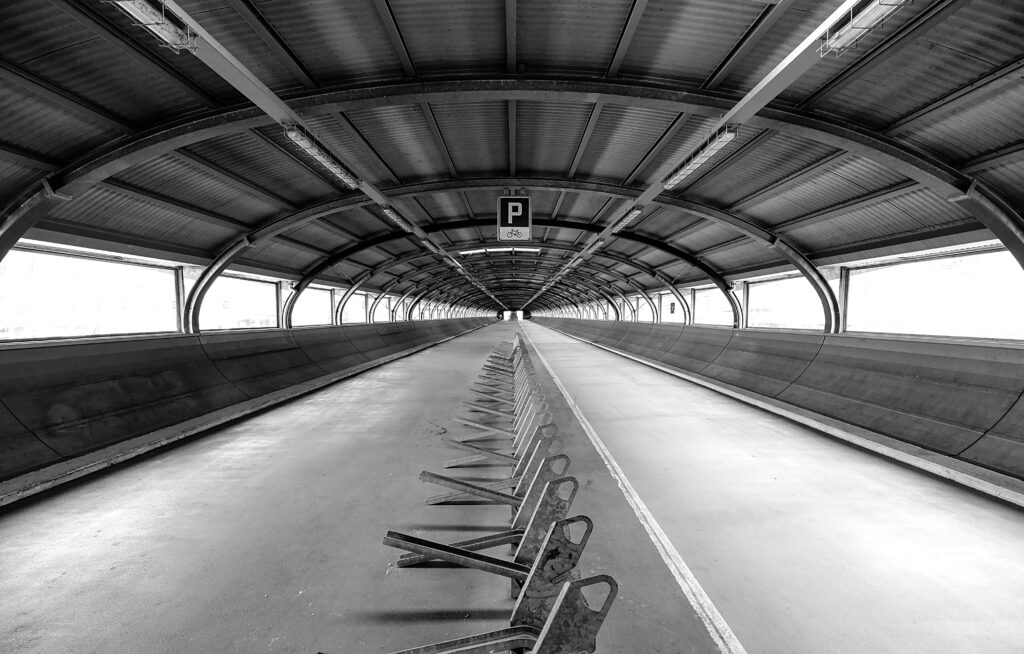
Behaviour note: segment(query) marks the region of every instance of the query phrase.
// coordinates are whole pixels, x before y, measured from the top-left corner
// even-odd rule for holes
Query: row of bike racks
[[[427,505],[482,500],[508,505],[512,511],[508,530],[454,543],[440,543],[389,530],[383,544],[406,551],[397,560],[398,567],[411,567],[439,560],[509,578],[514,603],[508,628],[404,650],[393,654],[488,654],[507,651],[540,654],[578,654],[595,652],[597,635],[617,594],[617,583],[611,576],[603,574],[581,579],[578,564],[594,528],[591,519],[584,515],[568,516],[580,483],[568,473],[571,460],[562,450],[562,444],[543,393],[536,383],[532,363],[518,332],[513,341],[500,343],[490,354],[470,390],[474,398],[462,404],[472,415],[457,415],[455,421],[468,429],[463,435],[441,435],[445,442],[461,453],[444,465],[447,470],[482,464],[509,466],[510,477],[487,483],[473,483],[423,470],[419,479],[447,490],[425,499]],[[501,558],[480,553],[500,546],[510,546],[511,558]],[[585,595],[605,594],[599,608],[593,608]],[[504,441],[504,446],[491,447],[495,440]]]

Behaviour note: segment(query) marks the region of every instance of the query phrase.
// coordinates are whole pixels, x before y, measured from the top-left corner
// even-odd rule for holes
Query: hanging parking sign
[[[532,241],[532,212],[529,196],[500,196],[497,202],[497,229],[498,241]]]

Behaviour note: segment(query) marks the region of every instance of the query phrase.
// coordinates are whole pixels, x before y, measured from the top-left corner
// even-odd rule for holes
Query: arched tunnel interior
[[[822,652],[1023,651],[1024,310],[1015,293],[1024,285],[1023,7],[1000,0],[312,0],[9,0],[0,6],[0,513],[0,651],[393,651],[480,631],[526,640],[506,651]],[[530,586],[522,559],[449,558],[418,572],[379,543],[392,528],[464,543],[502,522],[503,546],[535,533],[515,520],[527,492],[517,487],[543,417],[558,428],[560,455],[572,460],[575,500],[595,532],[573,575],[527,597],[558,597],[564,612],[585,580],[613,578],[600,631],[580,617],[544,629],[522,618],[507,591],[464,567],[483,566]],[[451,446],[482,459],[461,472],[440,512],[424,511],[418,470],[449,463]],[[487,486],[469,499],[466,484]]]

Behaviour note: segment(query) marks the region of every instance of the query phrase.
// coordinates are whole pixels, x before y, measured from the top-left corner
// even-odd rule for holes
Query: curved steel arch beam
[[[685,260],[692,261],[694,265],[703,271],[726,297],[732,310],[734,321],[733,328],[740,328],[742,313],[738,299],[734,295],[728,282],[719,274],[697,258],[674,247],[660,242],[648,237],[633,233],[622,232],[617,235],[621,238],[644,244],[650,247]]]
[[[837,333],[841,321],[839,303],[827,281],[810,259],[780,235],[750,218],[689,199],[661,194],[650,204],[676,208],[715,223],[731,227],[754,240],[774,249],[810,283],[821,304],[824,318],[824,332]],[[538,188],[537,181],[542,189],[583,191],[601,194],[626,200],[636,198],[640,193],[631,187],[565,180],[521,178],[496,178],[436,182],[416,185],[393,193],[392,197],[477,188],[492,189],[514,187]],[[537,224],[543,226],[542,219],[537,219]]]
[[[199,315],[204,297],[218,277],[230,264],[250,247],[260,244],[302,224],[363,203],[361,196],[332,200],[283,215],[279,215],[230,242],[205,270],[191,290],[184,307],[184,322],[187,331],[199,332]],[[809,260],[781,238],[746,218],[688,200],[669,198],[667,204],[718,223],[730,225],[747,235],[775,248],[808,279],[823,304],[826,332],[838,326],[838,303],[828,283]],[[308,271],[294,287],[294,291],[285,302],[282,323],[290,326],[293,309],[298,297],[315,278],[334,265],[361,251],[391,241],[410,237],[402,231],[389,233],[351,245],[327,257]],[[596,233],[602,231],[596,226],[578,222],[537,219],[537,225],[579,229]],[[468,222],[484,227],[490,223],[485,220],[457,221],[428,226],[427,233],[460,229]],[[708,274],[709,267],[702,266],[694,256],[686,261]],[[609,194],[613,186],[605,185]]]
[[[493,269],[481,267],[472,267],[471,271],[473,275],[482,281],[495,281],[499,283],[532,276],[543,276],[547,273],[554,273],[561,267],[553,262],[542,267],[537,267],[516,271],[520,277],[514,278],[502,277],[501,272]],[[436,272],[448,270],[448,266],[444,264],[436,264],[411,271],[400,277],[397,281],[401,283],[407,282],[416,283],[412,280],[419,275],[432,275]],[[638,282],[616,272],[585,264],[578,267],[581,270],[585,268],[599,274],[605,274],[620,282],[640,288]],[[582,285],[593,290],[600,290],[600,285],[592,279],[582,276],[578,281]],[[506,257],[493,257],[490,261],[512,261],[512,256]],[[627,259],[622,259],[624,263],[629,263]],[[578,250],[579,249],[567,248],[565,249]],[[543,284],[537,284],[538,288]],[[395,266],[400,262],[396,261]],[[494,293],[499,294],[500,290]]]
[[[397,279],[388,284],[379,291],[371,306],[367,309],[367,322],[372,324],[374,321],[373,317],[376,309],[380,302],[390,290],[392,288],[397,284]]]
[[[688,321],[690,313],[689,304],[675,286],[659,272],[648,266],[630,259],[604,251],[598,251],[594,256],[601,256],[635,268],[662,282],[678,301]],[[611,270],[589,265],[589,261],[581,265],[568,276],[569,277],[586,268],[611,277],[636,288],[642,292],[644,290],[637,282]],[[414,253],[385,262],[375,267],[373,274],[383,271],[390,267],[425,255]],[[409,281],[420,274],[428,274],[438,269],[446,269],[445,265],[437,264],[412,271],[403,277],[401,281]],[[545,248],[565,251],[578,252],[581,248],[558,244],[546,244]],[[512,255],[498,255],[489,257],[488,261],[509,261],[513,259]],[[652,310],[656,316],[658,311],[654,308],[652,299],[645,298],[652,306]],[[621,315],[616,307],[616,320],[621,320]],[[606,299],[614,306],[614,302],[611,297],[606,295]],[[551,270],[557,270],[559,265],[555,264]],[[632,315],[636,315],[630,304]],[[619,294],[624,300],[624,295]]]
[[[597,250],[590,259],[603,257],[634,268],[650,276],[662,284],[678,301],[684,313],[684,321],[689,322],[690,311],[688,302],[675,286],[670,279],[650,266],[604,250]],[[616,280],[629,285],[636,286],[637,282],[612,270],[589,265],[589,259],[579,266],[571,274],[588,269],[611,277]],[[562,251],[579,252],[583,248],[553,243],[545,243],[543,247]],[[499,255],[497,256],[489,256],[489,260],[512,260],[512,255]],[[620,315],[616,309],[616,316]]]
[[[432,293],[439,292],[443,292],[448,288],[440,284],[435,285],[424,294],[428,296]],[[564,299],[569,302],[572,302],[572,297],[562,292],[557,292],[557,296]],[[481,291],[475,288],[468,293],[472,294],[478,294],[482,297],[488,297]],[[533,285],[520,285],[524,288],[533,288]]]
[[[519,99],[540,101],[618,104],[634,107],[715,117],[730,109],[734,101],[717,95],[614,80],[478,78],[474,79],[403,82],[341,90],[317,91],[289,97],[289,106],[310,115],[400,104]],[[1024,266],[1024,218],[1009,202],[983,183],[936,158],[907,147],[892,138],[802,112],[767,106],[744,124],[810,139],[874,160],[965,206],[977,219],[994,232]],[[272,124],[272,120],[255,107],[235,108],[207,113],[156,126],[63,169],[51,177],[49,189],[36,181],[22,189],[0,213],[0,258],[42,216],[60,202],[60,195],[76,195],[102,180],[140,162],[207,139]]]
[[[623,305],[628,308],[631,318],[630,322],[637,322],[638,318],[638,314],[636,309],[625,295],[625,294],[617,289],[613,289],[616,295],[623,301]]]
[[[437,291],[450,288],[448,282],[462,277],[456,273],[452,273],[447,275],[432,278],[428,288],[428,292]],[[589,297],[598,297],[598,290],[584,283],[576,282],[571,285],[581,292],[586,292]],[[506,283],[506,288],[516,288],[520,287],[534,289],[541,284],[533,284],[515,280]],[[478,279],[485,280],[503,281],[497,273],[489,273],[484,275],[478,275]],[[421,284],[420,288],[424,288]],[[501,291],[497,291],[496,295]]]
[[[285,319],[283,324],[290,326],[292,313],[299,296],[318,276],[333,266],[358,253],[385,243],[408,237],[405,233],[391,232],[380,236],[348,246],[330,255],[311,267],[293,287],[292,293],[286,300],[283,313]],[[423,229],[428,233],[441,232],[491,224],[488,220],[473,219],[429,225]],[[369,275],[378,274],[392,266],[422,257],[433,256],[428,252],[419,251],[384,262],[362,276],[360,283],[365,282]],[[537,225],[559,227],[599,233],[603,228],[579,222],[545,219],[534,220]],[[594,256],[606,256],[650,274],[655,278],[661,280],[678,296],[678,291],[660,274],[641,263],[600,251]],[[726,283],[720,275],[691,255],[678,251],[682,257],[669,253],[702,270],[707,275],[710,270],[712,280],[719,279],[722,283]],[[580,248],[573,248],[548,244],[550,249],[563,249],[578,252]],[[193,312],[196,327],[198,331],[198,314]],[[344,304],[340,302],[337,311],[339,316]],[[347,293],[345,299],[347,301],[351,293]],[[197,292],[195,286],[192,292]]]
[[[841,321],[839,303],[828,282],[813,263],[802,253],[783,237],[745,217],[687,199],[673,198],[669,201],[661,202],[659,197],[659,203],[681,209],[693,215],[721,224],[730,225],[750,237],[774,249],[803,275],[811,285],[821,304],[824,317],[824,332],[837,334]]]
[[[653,300],[640,284],[632,281],[632,284],[636,289],[641,297],[643,298],[650,308],[652,312],[652,321],[655,325],[661,322],[660,315],[660,311],[653,301]]]
[[[393,308],[392,307],[391,320],[393,322],[398,322],[397,313],[403,304],[410,295],[416,290],[416,286],[411,286],[400,298]]]
[[[310,268],[299,281],[293,284],[292,292],[285,301],[283,312],[286,326],[291,326],[292,315],[299,296],[317,277],[331,267],[358,253],[387,242],[398,240],[408,235],[393,232],[346,247]],[[426,251],[417,251],[399,258],[389,265],[396,265],[420,258],[435,256],[431,253]],[[380,273],[382,269],[378,266],[363,273],[357,280],[360,285],[375,275]],[[338,315],[354,289],[350,288],[338,306]]]

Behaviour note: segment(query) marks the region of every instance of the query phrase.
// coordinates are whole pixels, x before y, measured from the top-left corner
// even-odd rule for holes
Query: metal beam
[[[419,103],[420,108],[429,129],[433,136],[438,149],[442,156],[448,169],[449,173],[452,178],[456,178],[459,176],[449,149],[446,144],[445,140],[431,108],[429,102],[424,101]]]
[[[622,186],[629,186],[637,179],[641,172],[649,166],[661,153],[665,148],[685,125],[689,118],[689,114],[679,114],[645,154],[622,182]],[[675,162],[667,162],[662,165],[667,168],[675,164]]]
[[[398,185],[401,181],[392,169],[371,144],[366,139],[359,130],[343,112],[338,112],[335,116],[343,127],[362,147],[376,165],[383,170],[388,180],[393,184]],[[361,177],[366,177],[366,175],[361,175]]]
[[[1021,160],[1024,153],[1024,141],[1019,141],[1010,145],[995,151],[984,154],[968,161],[963,164],[962,169],[964,173],[972,175],[988,169],[1000,166],[1009,163],[1017,162]]]
[[[594,104],[583,133],[566,176],[568,179],[572,179],[575,175],[581,160],[600,116],[603,106],[603,102],[599,101]]]
[[[622,64],[645,12],[649,0],[633,0],[631,8],[617,42],[616,48],[606,73],[606,77],[618,77]]]
[[[373,0],[375,7],[394,50],[396,55],[400,61],[404,72],[407,77],[416,77],[416,72],[393,13],[388,0]]]
[[[707,178],[719,174],[768,141],[777,133],[773,130],[765,129],[745,141],[727,155],[719,158],[713,164],[702,167],[697,173],[685,179],[685,183],[675,187],[672,192],[676,194],[682,194],[688,188]]]
[[[884,64],[892,57],[904,49],[913,45],[915,41],[954,13],[972,2],[972,0],[937,0],[909,22],[891,34],[875,47],[798,104],[797,109],[809,109],[817,105],[826,98],[862,76],[874,68]]]
[[[59,169],[61,166],[54,161],[28,150],[12,144],[0,141],[0,159],[15,164],[47,172],[53,172]]]
[[[517,73],[517,0],[505,0],[504,6],[505,14],[505,37],[506,51],[505,63],[506,73],[511,74]]]
[[[211,108],[219,106],[220,102],[207,91],[145,47],[136,42],[131,36],[99,15],[91,2],[84,0],[47,0],[53,5],[102,38],[108,43],[160,75],[173,81],[186,90],[206,107]]]
[[[743,207],[755,204],[767,195],[778,195],[804,182],[810,177],[824,171],[831,166],[836,165],[851,157],[848,152],[837,151],[820,159],[806,167],[796,171],[736,201],[729,206],[729,211],[738,211]]]
[[[759,44],[761,40],[782,17],[795,0],[779,0],[777,4],[766,6],[744,34],[701,86],[701,90],[712,90],[718,87],[732,72],[739,63]]]
[[[888,201],[921,190],[920,186],[913,182],[904,182],[884,189],[868,193],[829,207],[811,212],[782,222],[773,226],[773,231],[785,231],[800,227],[805,227],[838,217],[869,205]]]
[[[110,111],[30,72],[5,59],[0,58],[0,81],[20,88],[40,98],[50,105],[58,107],[76,115],[87,122],[92,122],[117,131],[131,133],[136,129],[126,120]]]
[[[296,205],[282,197],[264,188],[199,156],[184,150],[176,150],[169,155],[215,178],[223,183],[251,196],[255,197],[279,209],[296,210]]]
[[[229,228],[233,230],[246,229],[250,227],[247,223],[203,209],[199,207],[174,198],[116,180],[111,179],[99,184],[98,187],[111,191],[119,195],[132,198],[188,217],[205,223]]]
[[[267,21],[250,0],[226,0],[235,11],[260,38],[274,54],[278,60],[286,66],[306,88],[315,88],[319,86],[311,73],[287,45],[277,32]]]
[[[510,177],[516,177],[516,164],[517,158],[516,151],[517,131],[516,100],[507,100],[507,129],[508,151],[508,168]]]
[[[926,118],[933,118],[939,114],[955,113],[969,103],[977,101],[978,96],[1000,92],[1010,86],[1019,86],[1021,82],[1021,72],[1024,68],[1024,56],[1013,61],[962,87],[947,95],[904,116],[884,129],[885,135],[892,136],[912,128],[914,123]]]
[[[348,190],[338,181],[328,176],[327,172],[323,168],[313,166],[311,162],[299,156],[294,152],[276,141],[258,129],[249,129],[248,135],[272,152],[290,162],[301,169],[312,178],[318,181],[329,190],[335,192],[344,192]]]
[[[718,110],[719,99],[657,89],[634,84],[524,80],[513,81],[465,80],[392,85],[350,91],[314,94],[294,99],[293,104],[300,107],[335,110],[360,106],[379,106],[404,101],[451,100],[478,95],[485,97],[530,97],[542,100],[592,102],[596,99],[642,107],[693,111],[702,115]],[[848,150],[899,171],[944,196],[971,194],[990,198],[993,192],[983,186],[972,186],[972,180],[946,164],[877,135],[820,119],[783,110],[766,108],[748,123],[816,140]],[[251,108],[224,111],[155,130],[111,147],[106,151],[54,176],[53,189],[73,196],[108,176],[137,163],[182,146],[263,123],[267,120]],[[36,184],[22,190],[3,212],[4,223],[0,227],[0,252],[6,251],[32,223],[58,203]],[[1024,236],[1015,232],[1016,212],[999,202],[976,202],[972,209],[980,220],[995,231],[1002,225],[1002,237],[1018,258],[1024,257]]]

